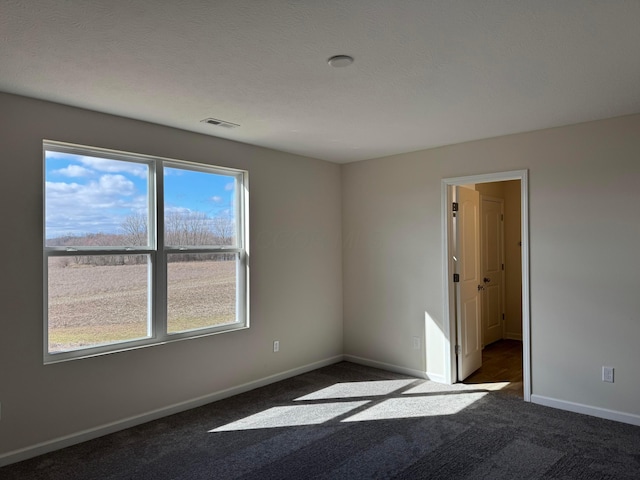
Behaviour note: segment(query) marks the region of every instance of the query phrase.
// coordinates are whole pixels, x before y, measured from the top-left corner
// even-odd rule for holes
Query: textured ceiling
[[[0,90],[115,114],[342,163],[478,139],[640,112],[640,0],[443,0],[439,1],[373,0],[165,0],[92,1],[84,0],[0,0]],[[327,63],[328,56],[349,53],[356,61],[348,68],[331,68]],[[234,130],[213,127],[199,122],[209,116],[242,125]]]

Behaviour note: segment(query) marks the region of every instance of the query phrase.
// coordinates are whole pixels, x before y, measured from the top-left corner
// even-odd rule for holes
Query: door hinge
[[[503,312],[502,314],[502,320],[506,319],[505,318],[505,314]]]
[[[501,269],[504,270],[504,263],[501,264]]]
[[[505,215],[501,214],[501,221],[504,221],[504,216]]]
[[[459,208],[458,202],[453,202],[452,206],[452,210],[453,212],[457,212],[458,210],[458,206]]]
[[[460,355],[461,351],[460,345],[455,345],[455,353],[456,355]]]
[[[453,282],[455,283],[459,283],[459,274],[455,273],[453,275]]]

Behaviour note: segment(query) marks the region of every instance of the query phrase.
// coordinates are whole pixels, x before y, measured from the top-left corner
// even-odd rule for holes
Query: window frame
[[[43,214],[42,218],[43,232],[43,345],[44,364],[48,364],[102,355],[212,335],[249,328],[249,252],[248,171],[244,170],[168,158],[80,145],[50,140],[43,140]],[[149,169],[147,180],[148,218],[147,235],[147,246],[87,247],[47,246],[46,229],[47,208],[46,193],[46,173],[47,151],[89,156],[147,165]],[[120,341],[59,352],[49,352],[49,259],[55,257],[71,257],[83,254],[88,255],[132,255],[139,254],[148,256],[148,284],[147,337]],[[235,231],[236,243],[230,246],[167,246],[164,242],[164,167],[228,176],[237,182],[234,202],[236,227]],[[173,333],[167,332],[167,257],[177,253],[185,254],[192,253],[236,254],[236,322]]]

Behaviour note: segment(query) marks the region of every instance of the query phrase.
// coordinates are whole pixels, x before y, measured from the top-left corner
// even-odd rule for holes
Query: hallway
[[[522,361],[522,342],[515,340],[500,340],[485,347],[482,353],[482,367],[475,372],[461,383],[468,384],[483,384],[487,383],[491,384],[496,383],[508,382],[508,384],[500,390],[523,398]]]

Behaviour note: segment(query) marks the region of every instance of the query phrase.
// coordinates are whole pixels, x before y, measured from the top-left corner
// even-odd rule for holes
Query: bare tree
[[[216,243],[220,245],[232,245],[235,240],[235,223],[233,217],[228,214],[218,216],[211,219],[211,225],[213,234],[215,237]]]
[[[176,211],[165,214],[165,241],[166,245],[175,246],[198,246],[211,245],[215,244],[213,234],[211,230],[211,218],[207,216],[204,212]],[[201,254],[172,254],[169,261],[195,261],[209,259],[208,256]]]
[[[233,245],[235,241],[235,221],[232,215],[225,214],[210,218],[205,212],[181,211],[166,212],[164,220],[165,232],[165,244],[169,246],[216,246]],[[125,217],[120,226],[122,233],[118,234],[95,233],[76,236],[69,235],[59,239],[47,240],[53,245],[110,246],[114,245],[133,246],[143,246],[148,244],[148,217],[144,214],[133,214]],[[146,262],[146,256],[133,253],[129,255],[88,255],[74,256],[73,261],[78,264],[84,264],[98,266],[136,264]],[[171,255],[171,261],[230,260],[234,255],[218,254],[176,254]]]
[[[148,241],[148,225],[147,227],[148,220],[146,215],[142,213],[128,215],[122,223],[121,227],[131,246],[138,246],[147,245]]]

